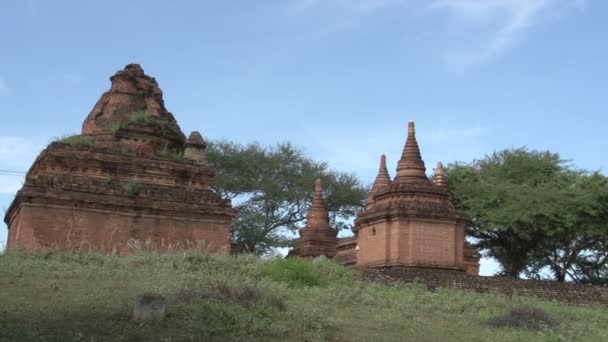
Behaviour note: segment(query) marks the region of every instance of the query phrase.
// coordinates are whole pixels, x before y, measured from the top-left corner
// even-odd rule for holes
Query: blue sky
[[[523,146],[556,151],[580,168],[608,170],[605,115],[608,107],[608,46],[606,42],[608,1],[594,0],[356,0],[162,1],[82,1],[2,0],[0,8],[0,169],[26,171],[39,151],[53,138],[80,131],[81,123],[102,93],[110,87],[108,77],[128,63],[136,62],[159,81],[167,106],[186,133],[198,129],[208,138],[270,144],[281,141],[292,141],[314,158],[327,161],[333,169],[356,172],[365,182],[373,181],[380,154],[386,153],[392,174],[404,142],[408,120],[416,120],[419,144],[430,173],[436,162],[470,161],[499,149]],[[19,177],[0,175],[0,206],[7,208],[21,182]],[[0,241],[7,241],[4,224],[0,228]],[[484,262],[484,273],[492,271],[492,263]]]

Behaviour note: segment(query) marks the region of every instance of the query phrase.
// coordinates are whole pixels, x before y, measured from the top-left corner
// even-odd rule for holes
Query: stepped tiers
[[[408,128],[408,136],[401,158],[398,163],[396,176],[392,181],[386,166],[386,157],[382,155],[378,175],[368,195],[366,205],[355,221],[355,237],[347,240],[339,239],[336,261],[359,268],[364,267],[397,266],[450,269],[477,274],[479,267],[479,253],[465,241],[465,227],[469,221],[463,212],[455,208],[442,164],[438,164],[432,181],[427,178],[425,166],[416,140],[414,123],[410,122]]]
[[[199,132],[194,132],[186,139],[172,114],[166,110],[161,92],[156,81],[145,74],[139,65],[131,64],[111,78],[112,86],[100,99],[84,122],[81,135],[69,137],[50,144],[37,158],[27,174],[25,182],[6,213],[5,220],[9,229],[8,249],[19,248],[34,250],[49,248],[112,251],[128,254],[133,240],[137,240],[159,250],[170,250],[200,246],[219,251],[229,249],[230,226],[235,214],[229,200],[224,200],[208,188],[215,172],[207,163],[205,154],[206,144]]]
[[[314,258],[320,256],[325,256],[331,258],[336,254],[337,235],[337,231],[330,227],[328,210],[325,205],[323,197],[322,180],[318,178],[315,184],[315,191],[311,207],[308,212],[306,226],[299,231],[301,237],[296,240],[295,247],[289,254],[307,258]]]

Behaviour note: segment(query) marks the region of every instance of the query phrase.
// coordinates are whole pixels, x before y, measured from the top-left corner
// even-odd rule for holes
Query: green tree
[[[333,227],[337,229],[346,229],[348,221],[354,217],[359,208],[363,207],[367,189],[363,186],[355,175],[329,170],[326,163],[315,161],[308,157],[299,149],[288,143],[281,143],[271,147],[264,147],[256,143],[244,145],[226,141],[216,141],[209,144],[208,159],[217,172],[211,188],[225,198],[231,199],[238,213],[232,228],[232,251],[238,253],[242,252],[261,254],[269,252],[272,248],[289,245],[288,233],[293,233],[302,226],[311,203],[315,180],[318,176],[323,179],[326,203]]]
[[[447,170],[450,187],[462,209],[473,219],[467,233],[477,239],[477,246],[485,251],[486,255],[495,258],[501,266],[500,274],[517,278],[523,271],[532,266],[534,254],[539,251],[546,238],[553,235],[564,220],[566,214],[561,206],[567,193],[563,190],[568,181],[564,173],[566,165],[559,155],[551,152],[530,151],[524,148],[500,151],[468,164],[458,163],[450,165]]]
[[[518,277],[524,272],[528,277],[540,278],[543,270],[548,270],[556,281],[605,282],[608,272],[608,178],[597,172],[589,172],[575,169],[560,158],[558,154],[545,151],[530,151],[525,148],[503,150],[469,164],[458,163],[448,166],[449,185],[459,204],[473,220],[467,232],[478,240],[477,246],[484,250],[486,255],[496,258],[501,266],[501,275]]]
[[[598,173],[577,172],[569,170],[569,181],[564,188],[566,195],[562,201],[561,210],[565,212],[564,221],[560,225],[555,227],[555,232],[544,240],[541,248],[535,255],[535,265],[530,273],[538,273],[534,271],[547,266],[555,279],[562,282],[569,278],[575,281],[601,282],[601,279],[606,277],[606,265],[608,258],[608,178]]]

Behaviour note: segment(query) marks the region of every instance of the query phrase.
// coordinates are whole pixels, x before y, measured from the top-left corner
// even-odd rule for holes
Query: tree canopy
[[[316,161],[308,157],[299,149],[288,143],[281,143],[271,147],[265,147],[257,143],[243,145],[227,141],[217,141],[209,143],[208,159],[217,172],[211,188],[225,198],[231,199],[238,213],[232,228],[232,251],[262,254],[269,252],[275,247],[289,246],[289,235],[302,226],[311,203],[316,178],[321,177],[323,181],[325,199],[333,227],[337,229],[346,229],[349,221],[356,215],[357,210],[363,206],[367,190],[354,174],[334,171],[329,169],[326,163]]]
[[[457,163],[448,166],[448,177],[451,188],[459,205],[473,219],[467,233],[477,239],[477,246],[500,263],[502,275],[517,277],[524,273],[532,277],[538,277],[542,269],[548,268],[555,280],[564,281],[567,276],[574,280],[583,281],[601,273],[606,265],[606,240],[608,236],[608,182],[606,177],[597,172],[589,172],[575,169],[555,153],[547,151],[531,151],[525,148],[502,150],[469,164]]]

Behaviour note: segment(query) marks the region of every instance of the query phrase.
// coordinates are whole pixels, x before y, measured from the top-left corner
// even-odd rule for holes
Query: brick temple
[[[129,241],[140,241],[160,250],[186,248],[202,244],[213,250],[229,250],[230,226],[235,214],[229,200],[224,200],[208,188],[215,171],[208,165],[205,154],[206,142],[198,132],[192,132],[187,140],[173,116],[165,107],[162,92],[154,78],[147,76],[139,65],[130,64],[110,78],[112,88],[104,93],[82,125],[82,134],[65,138],[50,144],[38,157],[28,172],[23,187],[19,190],[4,219],[9,229],[7,249],[16,247],[32,250],[48,248],[114,251],[120,253],[129,252]]]
[[[324,201],[323,196],[322,181],[318,177],[315,183],[315,191],[311,207],[308,212],[306,226],[299,230],[300,238],[296,240],[294,249],[289,254],[299,256],[308,259],[323,255],[330,258],[334,257],[336,253],[337,237],[337,231],[330,226],[329,218],[329,214]]]
[[[395,266],[465,271],[471,274],[478,274],[480,254],[465,239],[465,228],[469,220],[463,212],[455,208],[442,164],[438,163],[433,179],[429,181],[416,138],[414,122],[408,124],[408,135],[403,152],[398,164],[396,177],[392,180],[386,166],[386,157],[382,155],[378,174],[368,195],[365,208],[361,211],[355,221],[354,236],[335,240],[317,238],[307,240],[305,250],[296,248],[292,254],[309,257],[321,256],[335,257],[337,261],[348,266],[359,268],[367,268]],[[298,244],[304,243],[308,228],[303,228]],[[328,245],[330,241],[335,241],[335,250]]]

